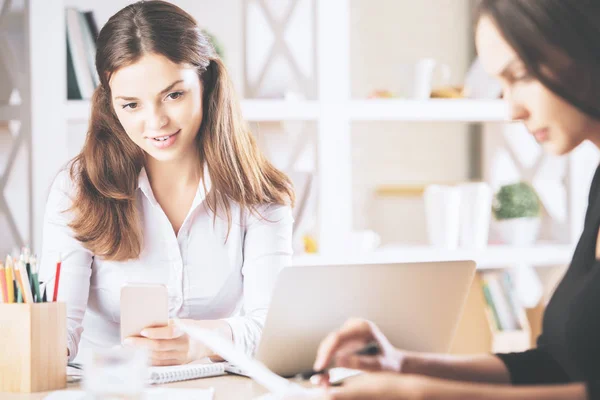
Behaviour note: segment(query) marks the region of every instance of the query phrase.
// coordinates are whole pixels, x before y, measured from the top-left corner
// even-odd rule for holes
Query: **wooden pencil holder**
[[[66,308],[65,303],[36,303],[32,304],[0,304],[0,392],[37,392],[61,389],[66,387],[67,346],[66,341]]]

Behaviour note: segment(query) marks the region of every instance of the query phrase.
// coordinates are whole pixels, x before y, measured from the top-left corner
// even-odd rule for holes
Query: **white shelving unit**
[[[481,122],[499,122],[507,120],[507,108],[503,101],[497,100],[485,100],[455,99],[451,100],[441,99],[434,99],[425,101],[411,100],[351,100],[337,106],[348,111],[348,118],[352,121],[412,121]],[[317,120],[321,118],[319,105],[317,101],[256,100],[247,100],[241,100],[241,108],[246,120],[259,122],[270,121],[304,121]],[[67,120],[72,121],[88,121],[90,114],[90,102],[86,100],[67,101]]]
[[[485,101],[462,99],[436,99],[421,101],[394,99],[352,99],[350,92],[350,0],[315,0],[315,31],[320,34],[315,41],[318,98],[309,101],[273,100],[241,100],[242,113],[248,121],[312,121],[316,122],[318,180],[317,185],[319,255],[297,255],[294,260],[295,265],[416,261],[455,259],[475,259],[481,268],[502,267],[517,263],[526,263],[540,265],[559,265],[569,263],[573,245],[542,245],[525,248],[514,248],[503,246],[491,246],[483,250],[442,251],[425,246],[385,247],[371,253],[356,254],[342,250],[344,237],[352,231],[352,195],[351,122],[356,121],[468,122],[473,123],[500,122],[507,120],[507,107],[500,101]],[[33,158],[33,196],[34,246],[39,252],[43,212],[48,188],[58,169],[67,160],[68,124],[73,123],[84,123],[89,119],[90,101],[65,101],[66,75],[66,63],[64,6],[73,5],[74,0],[25,0],[27,15],[31,61],[31,79]],[[580,222],[585,205],[583,189],[574,189],[570,192],[577,201],[572,203],[578,205],[569,211]],[[0,106],[0,119],[18,119],[18,109],[8,106]],[[581,227],[580,223],[571,228],[575,237]],[[96,9],[105,10],[102,2],[94,5]],[[571,172],[583,170],[575,165]]]
[[[294,121],[303,121],[318,120],[319,116],[319,112],[318,103],[314,101],[295,101],[273,100],[241,100],[241,106],[244,117],[248,121],[283,121],[287,120]],[[90,114],[90,101],[86,100],[72,100],[67,102],[67,119],[70,121],[88,121]]]
[[[294,258],[294,266],[330,265],[343,264],[367,264],[376,263],[381,264],[405,262],[418,262],[456,260],[472,260],[476,262],[478,269],[486,269],[503,268],[523,264],[541,266],[555,266],[566,265],[570,262],[575,246],[567,245],[545,244],[539,244],[534,246],[520,247],[501,245],[491,245],[486,248],[473,250],[465,249],[447,250],[426,246],[384,246],[372,252],[360,253],[354,253],[350,252],[343,255],[328,256],[314,255],[301,255]]]
[[[4,121],[11,120],[19,120],[22,118],[22,114],[21,107],[17,106],[6,105],[2,105],[1,107],[0,105],[0,120]]]
[[[351,120],[356,121],[419,121],[434,122],[438,121],[447,122],[497,122],[508,121],[508,109],[502,100],[445,99],[417,100],[370,100],[353,100],[348,104]]]

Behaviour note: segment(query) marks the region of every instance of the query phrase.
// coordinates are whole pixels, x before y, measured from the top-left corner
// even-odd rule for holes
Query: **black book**
[[[67,37],[67,100],[81,100],[82,96],[78,85],[76,76],[72,57],[70,49],[70,43]]]
[[[96,42],[98,35],[99,31],[94,17],[93,11],[88,11],[83,13],[88,25],[93,37],[94,41],[95,42]]]

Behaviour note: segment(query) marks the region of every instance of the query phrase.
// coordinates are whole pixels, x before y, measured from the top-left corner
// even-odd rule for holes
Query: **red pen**
[[[57,297],[59,285],[60,276],[61,268],[61,257],[59,254],[59,258],[58,261],[56,265],[56,270],[55,281],[53,298],[53,302],[57,302]]]

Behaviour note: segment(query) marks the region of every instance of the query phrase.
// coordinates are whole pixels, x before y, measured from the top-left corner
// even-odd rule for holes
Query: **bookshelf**
[[[242,113],[249,122],[273,122],[302,121],[314,123],[316,132],[317,196],[317,232],[320,253],[316,255],[297,254],[293,262],[297,265],[345,262],[349,261],[376,262],[454,258],[474,258],[480,262],[480,268],[523,261],[544,265],[567,264],[575,241],[554,246],[541,244],[524,249],[493,246],[478,251],[460,250],[456,252],[441,251],[425,246],[388,246],[371,253],[357,255],[347,251],[341,239],[353,230],[352,156],[351,137],[353,122],[463,122],[484,126],[489,123],[500,123],[507,120],[507,106],[498,100],[434,99],[420,101],[399,99],[352,99],[350,68],[350,19],[351,3],[347,0],[314,0],[314,32],[328,32],[314,39],[317,96],[309,100],[277,100],[241,99]],[[56,172],[68,158],[66,150],[70,139],[69,126],[86,125],[90,111],[89,100],[67,101],[65,96],[66,78],[65,20],[64,9],[68,6],[77,6],[97,12],[100,24],[115,10],[128,3],[124,0],[111,0],[101,3],[90,1],[60,0],[51,2],[44,0],[26,0],[27,34],[32,67],[30,73],[32,106],[31,112],[33,147],[33,229],[31,243],[39,250],[42,220],[47,190]],[[585,207],[588,176],[580,172],[590,170],[590,163],[579,161],[576,154],[569,169],[569,214],[571,218],[570,235],[575,239],[580,231]],[[193,14],[210,7],[211,20],[218,21],[218,15],[228,13],[240,5],[226,2],[223,12],[208,1],[190,2],[176,1]],[[11,106],[0,106],[0,119],[12,119],[19,116],[19,109]],[[233,14],[243,19],[240,13]]]
[[[314,101],[297,101],[275,100],[252,100],[246,99],[241,101],[241,108],[245,119],[250,122],[266,122],[273,121],[277,122],[284,121],[311,121],[318,120],[319,116],[319,112],[318,103]],[[90,100],[71,100],[67,102],[67,117],[68,121],[88,121],[90,114]]]
[[[504,122],[508,120],[508,109],[502,100],[445,99],[415,100],[370,100],[352,100],[348,106],[351,119],[355,121],[413,121],[436,122]]]
[[[517,352],[527,350],[533,346],[540,332],[540,316],[543,312],[543,307],[538,307],[528,310],[521,308],[518,312],[518,321],[521,327],[514,330],[499,330],[496,326],[483,293],[483,279],[481,273],[477,273],[469,291],[463,311],[456,330],[450,352],[454,354],[464,354],[498,353]]]

